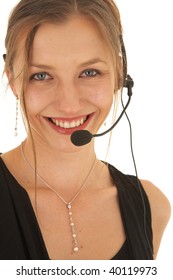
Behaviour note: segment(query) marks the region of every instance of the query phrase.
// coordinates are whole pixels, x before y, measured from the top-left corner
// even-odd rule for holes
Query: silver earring
[[[17,130],[18,126],[18,114],[19,104],[19,100],[17,96],[16,99],[16,116],[15,123],[15,127],[14,131],[15,129],[14,136],[18,136],[18,128]]]

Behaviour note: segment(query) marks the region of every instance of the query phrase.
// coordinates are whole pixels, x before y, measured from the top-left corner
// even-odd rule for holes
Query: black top
[[[18,183],[11,173],[10,173],[1,157],[0,160],[0,260],[49,260],[49,256],[33,209],[28,195],[24,188],[18,184]],[[153,249],[152,240],[151,217],[150,208],[147,196],[142,186],[141,189],[145,206],[146,218],[145,227],[144,224],[144,208],[136,177],[129,175],[125,175],[111,165],[108,165],[109,171],[113,181],[117,188],[118,192],[120,209],[126,235],[126,240],[119,252],[111,260],[149,260],[153,259],[152,250]]]

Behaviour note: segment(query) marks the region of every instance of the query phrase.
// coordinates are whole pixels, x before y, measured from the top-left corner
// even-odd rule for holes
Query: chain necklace
[[[76,233],[73,218],[72,208],[72,204],[79,195],[84,188],[85,186],[85,184],[90,175],[92,171],[96,161],[96,156],[94,160],[94,161],[84,181],[79,189],[72,199],[69,201],[67,201],[56,191],[37,173],[36,174],[39,179],[46,185],[46,187],[53,191],[60,200],[65,204],[68,211],[70,227],[71,227],[72,239],[72,246],[73,253],[77,253],[79,250],[79,248]],[[21,153],[24,160],[30,168],[34,171],[34,169],[29,162],[26,157],[24,153],[23,146],[23,142],[21,145]]]

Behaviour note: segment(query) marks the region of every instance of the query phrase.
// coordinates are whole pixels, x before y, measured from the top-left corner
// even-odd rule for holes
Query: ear
[[[5,71],[9,84],[9,85],[12,91],[16,98],[17,97],[18,97],[17,91],[16,91],[14,83],[14,76],[11,70],[7,69],[6,72]]]

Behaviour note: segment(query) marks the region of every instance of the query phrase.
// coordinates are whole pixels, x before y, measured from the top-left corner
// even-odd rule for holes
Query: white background
[[[134,150],[138,171],[139,177],[150,180],[162,190],[173,205],[173,185],[172,181],[173,155],[173,150],[172,145],[173,141],[172,124],[173,117],[172,108],[172,94],[173,90],[172,81],[173,50],[172,29],[173,23],[172,10],[172,0],[116,0],[121,13],[124,31],[124,39],[128,58],[129,72],[135,82],[134,92],[130,106],[128,110],[128,114],[131,120],[133,129],[133,140]],[[21,118],[19,124],[19,135],[16,139],[14,136],[15,114],[15,99],[9,89],[6,93],[4,79],[0,79],[0,152],[4,152],[19,144],[25,136],[25,132],[21,123]],[[129,132],[127,121],[124,117],[113,132],[109,161],[115,165],[119,169],[125,173],[129,173],[134,174],[134,169],[130,153]],[[2,55],[5,51],[4,46],[4,40],[8,15],[12,7],[19,1],[13,0],[0,1],[0,73],[3,73],[3,62]],[[173,220],[171,219],[163,238],[158,256],[158,260],[173,260]],[[96,141],[96,147],[99,157],[104,159],[107,145],[107,137],[102,137]],[[110,123],[107,123],[107,129]]]

